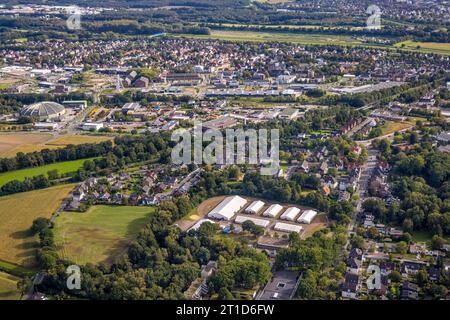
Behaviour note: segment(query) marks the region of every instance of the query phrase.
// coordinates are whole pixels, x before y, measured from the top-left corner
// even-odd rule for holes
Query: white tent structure
[[[259,201],[254,201],[250,206],[245,209],[245,212],[249,214],[257,214],[264,206],[264,202],[257,200]]]
[[[211,222],[209,223],[215,224],[215,222],[209,219],[202,219],[198,221],[193,225],[193,226],[188,229],[188,231],[194,230],[197,231],[203,223],[207,222]]]
[[[274,227],[274,230],[278,231],[291,233],[292,232],[300,233],[302,231],[303,227],[301,226],[285,223],[279,222],[277,222]]]
[[[317,212],[313,210],[305,210],[302,214],[298,219],[297,222],[301,223],[310,224],[317,214]]]
[[[259,226],[260,227],[267,228],[267,227],[270,223],[270,221],[268,220],[256,218],[240,215],[238,215],[235,220],[235,223],[240,224],[244,223],[246,221],[251,221],[255,223],[255,225]]]
[[[295,207],[290,207],[282,214],[280,218],[284,220],[294,221],[297,216],[300,212],[300,209]]]
[[[229,220],[241,209],[247,204],[247,200],[241,197],[237,196],[231,196],[226,198],[218,205],[211,211],[209,212],[208,217],[220,220]]]
[[[263,214],[265,216],[269,217],[274,218],[280,213],[283,208],[281,205],[277,204],[274,204],[267,208]]]

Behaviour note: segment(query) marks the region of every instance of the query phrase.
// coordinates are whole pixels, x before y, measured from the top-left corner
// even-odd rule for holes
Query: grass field
[[[25,178],[29,177],[29,178],[43,174],[46,175],[48,171],[53,170],[58,170],[58,174],[64,174],[77,171],[78,169],[82,167],[84,162],[90,159],[79,159],[79,160],[60,162],[38,167],[24,169],[2,173],[0,175],[0,186],[2,186],[8,182],[15,180],[23,181]],[[89,158],[92,160],[93,158]]]
[[[417,42],[409,41],[399,42],[392,46],[373,43],[366,43],[350,36],[344,35],[310,34],[292,33],[247,31],[211,30],[211,35],[191,35],[193,34],[172,35],[177,37],[180,36],[189,38],[206,39],[212,39],[234,41],[270,42],[272,41],[316,45],[334,45],[357,46],[391,49],[399,49],[407,51],[413,51],[421,53],[432,53],[444,55],[450,55],[450,43]]]
[[[277,41],[304,44],[319,44],[323,45],[327,44],[344,45],[362,45],[362,42],[349,36],[330,35],[320,34],[304,34],[286,33],[264,32],[242,31],[234,31],[212,30],[210,35],[181,35],[192,38],[213,39],[236,41],[245,41],[264,42]]]
[[[18,300],[21,298],[21,294],[19,290],[17,288],[17,283],[19,279],[11,275],[1,272],[0,273],[0,300]]]
[[[57,219],[55,223],[55,239],[60,256],[64,258],[80,264],[91,263],[111,263],[118,257],[125,253],[127,246],[131,240],[135,238],[145,224],[148,216],[154,212],[154,208],[148,207],[104,206],[93,206],[86,213],[67,212],[63,212]]]
[[[18,133],[14,134],[0,134],[0,157],[14,157],[19,152],[28,153],[38,151],[45,149],[54,149],[66,146],[70,144],[79,145],[77,144],[94,143],[99,143],[105,141],[112,141],[114,137],[102,136],[74,135],[62,136],[53,140],[51,134],[33,134]]]
[[[46,145],[51,146],[66,146],[71,144],[75,145],[82,144],[94,143],[98,143],[106,141],[112,141],[113,139],[112,137],[102,136],[89,136],[79,135],[75,135],[73,136],[64,136],[48,142],[47,141]]]
[[[29,236],[28,231],[32,224],[33,220],[39,217],[43,217],[50,218],[60,205],[63,200],[70,192],[75,185],[71,185],[65,185],[2,197],[0,199],[0,260],[26,267],[32,267],[34,264],[34,252],[37,245],[37,238]],[[9,266],[4,267],[9,269]],[[2,263],[0,261],[0,268]]]
[[[407,50],[420,52],[425,53],[433,53],[446,55],[450,55],[450,43],[446,43],[424,42],[416,42],[409,40],[407,41],[406,41],[395,44],[395,47],[407,49]]]

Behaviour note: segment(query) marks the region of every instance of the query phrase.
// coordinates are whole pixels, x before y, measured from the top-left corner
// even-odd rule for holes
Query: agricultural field
[[[68,195],[75,185],[70,185],[63,185],[45,189],[5,196],[0,198],[0,260],[1,260],[26,267],[33,267],[34,263],[34,252],[38,244],[37,237],[30,236],[28,231],[32,224],[33,220],[39,217],[43,217],[50,218]],[[3,265],[0,261],[0,267]],[[9,268],[8,265],[4,268]]]
[[[117,258],[126,252],[127,246],[137,235],[145,224],[149,215],[153,213],[155,209],[151,207],[107,206],[93,206],[86,213],[72,212],[64,212],[56,219],[54,228],[55,234],[55,240],[59,253],[62,258],[67,259],[79,264],[92,263],[111,263]]]
[[[406,41],[395,44],[395,47],[400,48],[406,49],[410,51],[416,51],[424,53],[433,53],[445,55],[450,55],[450,43],[446,43],[424,42],[416,42],[409,40],[407,41]]]
[[[18,300],[21,298],[21,294],[19,290],[17,288],[17,283],[19,279],[11,275],[1,272],[0,273],[0,300]]]
[[[75,145],[82,144],[94,143],[98,143],[106,141],[112,141],[113,139],[112,137],[102,136],[98,136],[78,135],[75,135],[71,136],[65,136],[52,140],[45,144],[48,146],[59,146],[63,147],[71,144]]]
[[[81,168],[86,160],[91,160],[96,158],[90,158],[86,159],[82,159],[70,161],[60,162],[42,166],[1,173],[0,176],[0,187],[7,183],[11,181],[16,180],[22,181],[26,178],[29,178],[40,175],[47,175],[48,171],[57,170],[59,174],[64,174],[74,172]]]
[[[45,149],[54,149],[64,147],[70,144],[100,143],[101,142],[111,140],[114,138],[105,136],[77,135],[70,135],[53,138],[52,134],[30,133],[31,134],[23,133],[16,133],[14,134],[0,134],[0,157],[14,157],[18,152],[28,153],[38,151]]]
[[[8,133],[6,134],[0,134],[0,157],[8,157],[12,154],[14,155],[18,152],[25,152],[20,150],[21,147],[24,150],[30,150],[28,152],[38,151],[41,150],[40,146],[44,144],[52,138],[52,134],[32,133]]]

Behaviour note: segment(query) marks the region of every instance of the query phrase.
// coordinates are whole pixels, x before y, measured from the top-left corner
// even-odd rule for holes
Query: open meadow
[[[63,185],[45,189],[5,196],[0,198],[0,260],[27,267],[32,267],[34,264],[34,252],[38,244],[37,237],[30,236],[28,231],[32,224],[33,220],[39,217],[50,218],[73,188],[74,184],[69,185]]]
[[[15,180],[23,181],[26,177],[31,178],[40,175],[47,175],[48,171],[57,170],[59,174],[64,174],[74,172],[81,168],[86,160],[93,159],[95,158],[89,158],[87,159],[80,159],[71,161],[59,162],[51,164],[38,167],[35,167],[18,170],[6,172],[0,174],[0,187],[9,182]]]
[[[58,250],[59,255],[64,258],[80,264],[91,263],[110,263],[126,252],[127,246],[137,235],[146,223],[148,217],[153,213],[155,209],[151,207],[109,206],[93,206],[86,213],[72,212],[64,212],[56,219],[54,228],[55,234],[55,240]]]

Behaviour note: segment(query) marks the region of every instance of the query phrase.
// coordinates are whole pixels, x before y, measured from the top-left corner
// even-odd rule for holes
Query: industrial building
[[[254,201],[250,206],[245,209],[245,212],[249,214],[257,214],[264,206],[264,202],[257,200],[259,201]]]
[[[54,102],[44,101],[45,102],[40,102],[24,107],[20,112],[22,116],[27,116],[32,117],[40,121],[44,121],[56,119],[61,117],[65,114],[66,110],[65,110],[64,106]]]
[[[274,227],[274,230],[278,231],[291,233],[292,232],[300,233],[302,231],[303,227],[301,226],[285,223],[279,222],[277,222]]]
[[[244,223],[246,221],[252,221],[256,225],[260,227],[267,228],[270,223],[270,221],[268,220],[250,217],[246,216],[238,215],[235,220],[235,223],[240,224]]]
[[[317,214],[317,212],[313,210],[305,210],[302,214],[298,219],[297,222],[301,223],[310,224]]]
[[[284,220],[295,221],[295,219],[300,212],[300,209],[299,209],[295,207],[290,207],[282,214],[280,218]]]
[[[274,218],[280,213],[283,208],[281,205],[277,204],[273,204],[268,208],[267,209],[263,214],[265,216],[269,217]]]
[[[210,212],[209,211],[208,217],[213,218],[220,220],[225,220],[229,221],[234,215],[246,205],[247,200],[241,197],[237,196],[231,196],[226,198]]]

